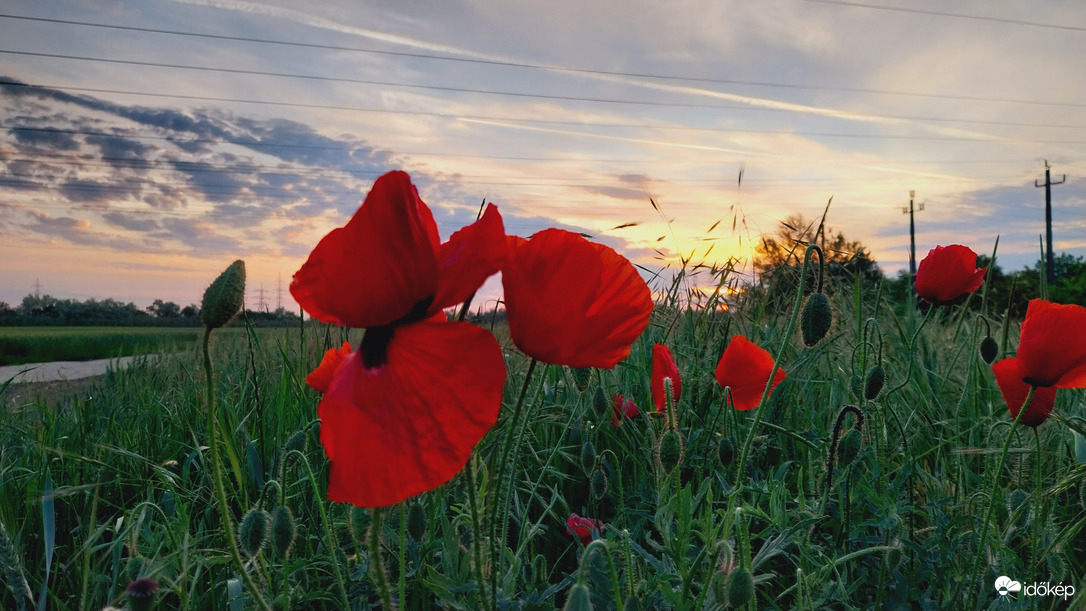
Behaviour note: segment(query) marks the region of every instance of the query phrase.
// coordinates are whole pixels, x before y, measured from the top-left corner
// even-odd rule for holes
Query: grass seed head
[[[231,321],[241,308],[244,296],[246,275],[245,264],[243,260],[237,260],[216,278],[204,293],[200,311],[201,320],[207,327],[212,329],[224,326]]]
[[[263,509],[253,508],[243,518],[239,527],[239,542],[244,553],[251,558],[255,557],[265,545],[268,539],[270,518]]]
[[[801,312],[800,326],[804,344],[809,347],[814,347],[826,336],[832,325],[832,310],[829,300],[823,292],[816,292],[809,296]]]

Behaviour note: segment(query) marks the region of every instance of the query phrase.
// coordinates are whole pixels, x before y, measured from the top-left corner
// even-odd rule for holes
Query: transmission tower
[[[264,288],[262,282],[260,288],[255,290],[257,297],[257,311],[267,311],[266,296],[267,292]]]
[[[282,310],[282,298],[283,294],[281,272],[279,272],[277,281],[276,298],[276,312]]]
[[[32,286],[35,290],[35,298],[40,300],[40,291],[42,287],[38,277],[35,282]]]

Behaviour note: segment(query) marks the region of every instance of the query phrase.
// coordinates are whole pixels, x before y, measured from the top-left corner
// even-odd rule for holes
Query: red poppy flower
[[[737,410],[750,410],[758,407],[774,364],[773,359],[769,352],[756,345],[743,336],[737,334],[730,342],[723,354],[715,370],[716,379],[721,387],[730,389],[733,404]],[[778,368],[773,380],[770,392],[787,376],[783,368]]]
[[[621,425],[624,420],[633,418],[639,415],[639,411],[634,401],[618,393],[614,393],[612,400],[613,402],[612,407],[613,411],[611,423],[616,426]]]
[[[334,377],[335,372],[342,361],[351,351],[350,346],[348,342],[344,342],[340,349],[333,348],[326,351],[319,366],[307,376],[305,381],[307,385],[321,393],[327,392]]]
[[[976,268],[976,253],[966,246],[954,244],[945,247],[937,246],[922,260],[916,273],[915,286],[917,294],[930,303],[938,305],[956,303],[970,293],[980,288],[987,268]]]
[[[681,395],[682,385],[679,373],[668,347],[661,344],[655,344],[652,351],[653,357],[653,364],[651,382],[651,390],[654,403],[658,412],[666,412],[666,400],[664,378],[671,378],[673,400],[677,403]]]
[[[610,248],[589,241],[575,233],[557,229],[548,229],[535,234],[528,240],[512,239],[508,260],[502,271],[506,307],[511,336],[518,347],[529,356],[546,363],[579,367],[611,368],[628,356],[632,344],[647,326],[653,305],[649,289],[629,261]]]
[[[1025,382],[1041,387],[1056,386],[1062,388],[1086,388],[1086,309],[1078,305],[1062,305],[1036,299],[1029,302],[1025,319],[1021,328],[1017,359],[1021,377]]]
[[[1012,418],[1016,418],[1029,392],[1031,385],[1022,379],[1019,369],[1019,359],[1012,358],[997,362],[992,368],[999,387],[1007,404]],[[1020,422],[1025,425],[1035,427],[1041,424],[1048,418],[1052,411],[1057,392],[1057,387],[1038,387],[1030,404]]]
[[[468,323],[444,322],[443,308],[464,300],[503,265],[507,249],[501,217],[491,205],[480,220],[455,233],[441,245],[433,217],[404,172],[393,172],[380,177],[351,221],[324,237],[292,279],[291,294],[315,319],[367,329],[357,352],[328,354],[307,381],[326,392],[319,406],[322,445],[331,462],[328,498],[362,507],[388,506],[446,483],[465,465],[473,448],[497,420],[505,377],[504,358],[492,335]]]
[[[579,537],[582,543],[586,545],[599,536],[605,526],[597,520],[582,517],[572,513],[567,520],[567,533]]]

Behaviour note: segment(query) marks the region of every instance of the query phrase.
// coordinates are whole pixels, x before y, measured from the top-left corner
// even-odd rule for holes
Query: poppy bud
[[[809,296],[801,312],[800,326],[804,344],[809,347],[813,347],[825,337],[832,324],[832,311],[830,303],[825,294],[817,291]]]
[[[285,560],[288,556],[296,535],[296,528],[293,516],[289,508],[284,505],[280,505],[275,511],[272,518],[271,527],[271,539],[272,549],[277,557]]]
[[[306,445],[306,431],[303,429],[292,435],[287,441],[284,447],[286,453],[296,450],[304,453]]]
[[[602,422],[611,409],[611,403],[606,396],[602,386],[597,386],[595,390],[593,405],[597,419]]]
[[[753,598],[754,591],[754,587],[752,575],[746,568],[738,567],[730,573],[726,586],[726,593],[725,600],[730,607],[735,608],[740,608],[746,606],[749,601]]]
[[[570,589],[568,597],[562,611],[592,611],[591,597],[589,589],[583,583],[577,583]]]
[[[997,359],[999,348],[996,340],[989,335],[984,338],[979,346],[980,354],[985,363],[990,365]]]
[[[125,568],[128,577],[130,581],[135,581],[139,578],[145,567],[144,561],[138,555],[134,555],[129,558]]]
[[[356,541],[365,541],[367,536],[371,518],[370,514],[366,509],[359,507],[352,507],[349,516],[349,522],[352,534]]]
[[[658,465],[665,475],[670,475],[681,462],[684,454],[684,441],[681,435],[676,431],[672,429],[668,429],[663,433],[659,439],[656,450],[656,457]]]
[[[204,293],[200,311],[201,321],[210,329],[221,327],[230,322],[242,307],[245,289],[246,274],[244,261],[238,259],[216,278]]]
[[[864,396],[868,401],[873,400],[878,397],[885,383],[885,372],[881,365],[875,364],[867,373],[864,388]]]
[[[862,446],[862,433],[856,429],[851,429],[843,435],[838,442],[837,454],[838,460],[838,464],[842,469],[852,465],[858,459]]]
[[[723,437],[718,441],[717,452],[718,460],[723,467],[727,468],[733,463],[735,452],[735,441],[729,436]]]
[[[132,611],[148,611],[153,607],[154,597],[158,590],[158,584],[153,579],[147,578],[141,578],[132,581],[126,589],[125,592],[129,600],[129,606]]]
[[[864,381],[858,374],[854,374],[850,377],[849,386],[854,398],[859,399],[863,395],[864,389]]]
[[[884,558],[886,567],[888,571],[892,572],[899,567],[902,559],[902,551],[900,545],[894,544],[886,553]]]
[[[242,549],[249,558],[255,557],[266,543],[269,530],[269,516],[263,509],[251,509],[243,518],[239,528],[239,540]]]
[[[726,600],[727,594],[727,590],[728,574],[717,570],[711,577],[709,586],[714,598],[719,604],[723,604]]]
[[[1017,489],[1008,494],[1007,499],[1007,508],[1009,517],[1013,519],[1014,514],[1019,511],[1022,511],[1022,515],[1016,525],[1020,528],[1027,528],[1032,520],[1032,512],[1028,505],[1029,495],[1027,492],[1021,489]]]
[[[422,502],[415,502],[410,504],[407,517],[407,532],[411,539],[416,542],[421,542],[427,531],[427,520],[424,508]]]
[[[590,479],[590,490],[592,495],[596,500],[600,500],[605,496],[608,489],[608,479],[605,471],[601,468],[594,470]]]
[[[591,368],[579,368],[571,367],[570,370],[575,386],[579,392],[583,392],[587,391],[592,380],[594,370]]]
[[[1049,572],[1047,576],[1050,578],[1052,583],[1062,582],[1066,575],[1066,564],[1061,554],[1053,554],[1048,557]]]
[[[590,474],[595,467],[597,456],[592,443],[589,439],[583,443],[580,455],[580,462],[582,469],[586,475]]]

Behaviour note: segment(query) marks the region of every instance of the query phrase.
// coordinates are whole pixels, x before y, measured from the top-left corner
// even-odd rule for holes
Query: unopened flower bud
[[[251,558],[256,556],[266,543],[268,537],[270,520],[268,514],[264,510],[256,508],[249,511],[243,518],[239,528],[239,542],[243,552]]]
[[[864,396],[868,401],[873,400],[878,397],[885,383],[885,372],[881,365],[875,364],[867,373],[864,388]]]
[[[885,553],[885,564],[888,571],[893,572],[899,567],[902,559],[902,551],[900,545],[894,545]]]
[[[717,458],[721,465],[726,468],[731,465],[735,457],[735,442],[733,438],[729,436],[725,436],[718,441],[717,450]]]
[[[591,474],[596,465],[597,456],[593,445],[590,440],[585,440],[582,446],[580,456],[580,462],[583,472],[587,475]]]
[[[823,292],[817,292],[810,295],[802,308],[800,326],[804,344],[809,347],[813,347],[825,337],[832,324],[832,310],[829,300]]]
[[[849,387],[853,395],[857,400],[863,396],[864,388],[864,380],[857,373],[850,376]]]
[[[746,568],[738,567],[730,573],[727,582],[725,599],[728,605],[733,608],[743,608],[753,598],[754,590],[753,578],[750,572]]]
[[[996,360],[999,350],[998,344],[994,338],[989,335],[983,339],[979,347],[980,354],[985,363],[990,365]]]
[[[721,605],[725,603],[727,595],[728,574],[721,571],[716,571],[711,577],[709,586],[715,601]]]
[[[242,306],[245,289],[246,274],[244,261],[237,260],[218,276],[206,290],[203,296],[200,313],[201,319],[205,326],[212,329],[224,326],[232,320]]]
[[[306,431],[303,429],[293,434],[287,441],[284,447],[285,452],[288,452],[296,450],[304,453],[306,445]]]
[[[605,496],[608,489],[608,479],[606,473],[601,467],[593,471],[590,480],[590,490],[592,495],[596,500],[600,500]]]
[[[837,455],[837,464],[842,469],[852,465],[858,459],[862,446],[862,433],[856,429],[851,429],[843,435],[838,442]]]
[[[594,371],[592,368],[569,368],[575,385],[578,391],[583,393],[589,389],[592,379]]]
[[[293,515],[288,507],[284,505],[280,505],[275,511],[272,518],[271,529],[271,540],[272,548],[276,556],[281,559],[286,559],[289,555],[296,533],[296,527]]]
[[[681,462],[684,454],[684,441],[681,435],[676,431],[672,429],[666,429],[659,439],[656,450],[656,457],[658,465],[665,475],[670,475]]]
[[[597,420],[602,421],[606,419],[607,415],[611,413],[612,409],[612,403],[608,398],[603,390],[602,386],[597,386],[593,398],[593,406]]]
[[[125,591],[129,601],[129,606],[132,611],[148,611],[153,607],[154,597],[158,590],[158,584],[152,579],[146,577],[137,579],[131,582]]]
[[[407,517],[407,532],[411,539],[416,542],[421,542],[426,534],[427,530],[427,518],[422,502],[414,502],[410,504]]]
[[[562,611],[592,611],[591,597],[589,589],[583,584],[577,583],[569,590],[569,594],[565,604]]]

